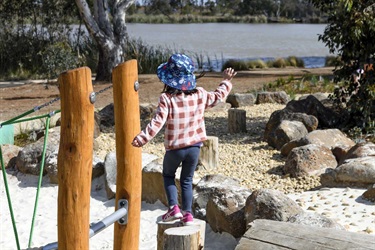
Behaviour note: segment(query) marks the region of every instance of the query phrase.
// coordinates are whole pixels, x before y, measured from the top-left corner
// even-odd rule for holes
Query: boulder
[[[233,193],[230,195],[223,194],[222,192],[221,197],[215,197],[217,199],[209,200],[206,207],[207,211],[206,219],[210,226],[214,232],[226,232],[230,234],[236,238],[240,237],[244,234],[246,230],[246,226],[244,212],[244,201],[243,197],[236,197]]]
[[[142,201],[150,203],[154,203],[159,200],[161,202],[168,207],[168,202],[166,197],[162,173],[163,168],[162,164],[158,164],[158,160],[154,160],[142,168]],[[179,185],[176,185],[178,189],[179,189]]]
[[[308,95],[305,99],[299,100],[293,100],[287,103],[285,109],[286,109],[292,112],[303,113],[314,116],[318,119],[319,123],[319,128],[332,128],[337,127],[340,121],[340,115],[335,112],[331,109],[324,106],[317,98],[312,95]]]
[[[242,187],[240,182],[238,179],[232,178],[222,175],[206,175],[198,182],[194,188],[193,209],[195,216],[198,218],[205,220],[207,211],[206,210],[207,204],[209,200],[218,199],[224,196],[222,195],[227,193],[228,197],[233,196],[238,196],[238,199],[244,199],[243,202],[244,203],[246,199],[251,193],[251,191]]]
[[[246,94],[241,94],[235,93],[237,94],[229,94],[226,100],[227,103],[230,103],[232,108],[237,108],[246,106],[250,106],[254,105],[255,101],[255,97],[254,95],[250,93]]]
[[[246,224],[248,225],[252,222],[257,219],[264,219],[280,221],[287,221],[292,216],[303,212],[303,209],[299,205],[286,195],[280,191],[268,189],[260,189],[253,192],[246,200],[245,213]]]
[[[323,186],[333,187],[337,186],[341,186],[366,187],[375,183],[375,156],[368,156],[364,157],[345,160],[341,165],[333,169],[331,169],[325,173],[321,175],[320,181]]]
[[[243,188],[238,180],[228,177],[220,175],[209,175],[202,178],[197,184],[194,189],[194,200],[193,209],[196,217],[198,218],[205,219],[210,225],[213,231],[218,232],[226,232],[236,237],[242,236],[246,229],[244,210],[246,199],[251,193],[250,189]]]
[[[153,162],[156,158],[157,160],[157,156],[151,154],[143,153],[142,154],[142,200],[144,200],[143,193],[148,193],[149,189],[150,190],[154,191],[149,195],[156,194],[157,198],[153,197],[151,201],[146,199],[146,201],[154,203],[159,199],[166,205],[165,193],[163,185],[163,181],[157,181],[157,178],[146,178],[149,176],[145,176],[145,171],[147,174],[147,169],[152,169],[156,165],[160,171],[152,171],[154,172],[158,172],[157,175],[160,176],[162,175],[162,167]],[[115,197],[116,188],[117,168],[117,161],[115,152],[111,152],[106,155],[104,163],[105,181],[105,187],[107,194],[107,198],[111,199]],[[149,168],[145,168],[146,165]]]
[[[20,172],[27,174],[39,175],[41,167],[41,161],[43,152],[44,142],[44,136],[37,141],[33,143],[27,145],[18,153],[16,161],[16,166]],[[57,160],[56,161],[57,156],[56,155],[59,149],[60,135],[60,127],[56,127],[49,130],[49,134],[46,147],[45,163],[43,173],[43,175],[47,174],[46,166],[55,164],[56,166]]]
[[[282,155],[287,156],[293,148],[302,146],[310,144],[314,144],[324,146],[331,150],[336,147],[341,147],[345,148],[354,146],[355,142],[346,136],[344,133],[337,129],[326,129],[322,130],[316,130],[308,133],[305,137],[295,140],[293,140],[285,144],[280,150]]]
[[[15,145],[9,144],[5,144],[1,145],[1,150],[3,159],[4,167],[7,168],[14,167],[16,164],[16,158],[19,153],[22,149],[22,148]]]
[[[340,165],[346,161],[344,160],[357,158],[371,156],[375,156],[375,144],[371,142],[361,142],[356,144],[352,147],[350,149],[340,161],[339,164]]]
[[[295,148],[290,152],[287,158],[283,169],[285,173],[293,177],[314,176],[318,176],[323,173],[329,168],[334,168],[338,165],[336,159],[332,153],[331,150],[324,146],[313,144],[307,145]]]
[[[109,127],[110,127],[114,126],[115,122],[114,117],[114,105],[115,104],[111,103],[110,104],[106,106],[98,112],[100,122],[100,126]]]
[[[318,127],[318,121],[316,117],[301,113],[295,113],[285,109],[281,109],[283,110],[278,110],[272,113],[272,114],[266,125],[263,138],[269,145],[275,147],[276,149],[275,141],[273,138],[275,135],[275,131],[283,121],[287,120],[290,121],[298,121],[304,124],[304,125],[309,133],[310,132],[314,130]]]
[[[279,92],[261,92],[257,94],[256,104],[268,103],[272,103],[287,104],[290,100],[289,96],[287,95],[285,91],[281,91]]]
[[[373,185],[371,185],[362,195],[363,198],[369,201],[374,202],[375,202],[375,184]]]
[[[291,141],[299,139],[307,135],[309,133],[308,132],[306,128],[302,122],[297,121],[293,121],[283,120],[280,124],[274,131],[273,136],[269,138],[269,144],[275,147],[279,150],[283,147],[282,146]]]

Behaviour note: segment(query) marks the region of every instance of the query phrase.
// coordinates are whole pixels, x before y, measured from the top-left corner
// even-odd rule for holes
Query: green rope
[[[39,193],[41,186],[43,175],[44,166],[46,151],[47,146],[48,136],[50,121],[50,117],[47,117],[46,121],[46,125],[44,141],[44,145],[43,150],[41,163],[40,168],[39,178],[36,196],[35,200],[33,216],[31,226],[29,239],[28,248],[31,248],[32,238],[34,227],[35,218],[38,205]]]
[[[37,116],[29,118],[18,120],[13,120],[12,124],[19,123],[20,123],[32,120],[41,119],[48,117],[52,117],[51,116],[56,114],[60,112],[61,112],[61,110],[57,110],[55,111],[54,111],[48,114],[40,115],[42,116]]]
[[[15,121],[18,120],[18,119],[28,115],[34,112],[35,112],[35,108],[33,109],[32,109],[20,115],[15,117],[0,124],[0,128],[4,125],[12,124],[14,120]]]
[[[17,249],[20,250],[20,246],[19,242],[17,229],[16,224],[14,217],[12,205],[9,192],[7,180],[5,167],[2,153],[1,146],[0,147],[0,158],[2,170],[4,182],[8,203],[9,208],[14,232],[17,246]]]
[[[50,105],[55,102],[60,100],[60,97],[58,97],[46,103],[39,106],[37,106],[30,110],[24,113],[9,120],[2,123],[0,123],[0,129],[3,125],[7,125],[12,123],[20,118],[21,118],[39,110]]]

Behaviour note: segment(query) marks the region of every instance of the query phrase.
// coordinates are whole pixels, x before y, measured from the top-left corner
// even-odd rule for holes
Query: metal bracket
[[[138,91],[140,87],[140,85],[138,81],[135,81],[134,86],[135,91]]]
[[[127,212],[128,210],[128,201],[125,199],[119,199],[118,204],[118,208],[125,208]],[[119,219],[118,222],[121,225],[126,225],[128,221],[128,211],[125,216]]]
[[[96,93],[95,92],[91,92],[89,97],[91,104],[94,104],[96,101]]]

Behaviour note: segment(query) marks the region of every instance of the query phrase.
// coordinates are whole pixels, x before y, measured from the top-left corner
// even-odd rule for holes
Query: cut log
[[[218,141],[218,137],[212,136],[207,136],[207,140],[203,142],[203,146],[201,147],[199,159],[199,163],[197,169],[201,167],[206,170],[209,169],[215,169],[217,166],[219,160]]]
[[[229,133],[235,133],[246,132],[246,112],[245,110],[237,109],[229,109],[228,112],[228,129]]]
[[[360,249],[367,250],[374,249],[375,240],[374,236],[358,233],[335,229],[323,228],[285,222],[260,219],[252,222],[250,228],[241,239],[235,250],[245,250],[250,249],[254,250],[285,249],[303,250],[312,249],[320,250],[335,249]]]
[[[181,221],[176,221],[166,222],[160,221],[158,222],[157,241],[157,250],[163,250],[164,248],[164,232],[168,229],[172,228],[176,228],[180,229],[184,227]],[[201,220],[194,218],[194,226],[199,228],[200,232],[199,243],[200,246],[204,247],[205,238],[206,222],[203,220]]]
[[[199,250],[203,248],[200,244],[200,226],[184,226],[182,227],[176,227],[170,228],[164,231],[163,238],[163,250]]]

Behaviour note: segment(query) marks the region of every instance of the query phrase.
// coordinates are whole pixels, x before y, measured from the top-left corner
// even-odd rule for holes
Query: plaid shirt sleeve
[[[169,110],[168,99],[165,95],[160,95],[159,100],[158,107],[155,114],[153,118],[144,130],[134,138],[142,145],[142,146],[149,142],[151,139],[155,137],[157,133],[161,130],[167,119]]]
[[[224,100],[228,95],[232,88],[232,84],[231,82],[227,80],[223,80],[220,84],[218,88],[213,92],[208,92],[207,97],[206,108],[210,108],[215,106]]]

